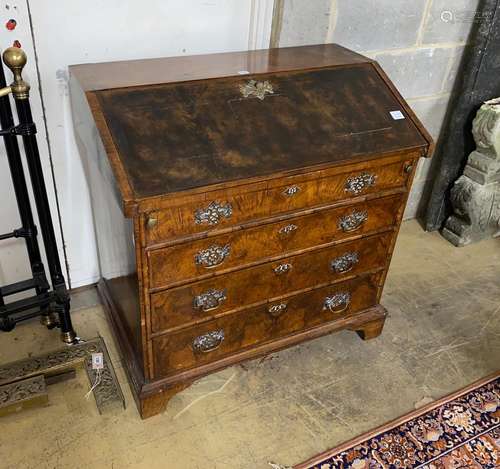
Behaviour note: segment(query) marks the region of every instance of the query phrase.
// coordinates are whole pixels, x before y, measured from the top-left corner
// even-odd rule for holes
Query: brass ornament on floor
[[[48,401],[48,396],[44,377],[40,375],[0,386],[0,417],[29,408],[47,405]]]
[[[11,389],[17,389],[17,397],[32,395],[36,396],[40,394],[39,388],[35,389],[32,379],[38,378],[35,384],[39,384],[39,379],[49,378],[75,368],[83,366],[91,383],[95,383],[97,371],[92,368],[92,353],[103,353],[104,366],[100,374],[100,384],[94,388],[93,392],[98,410],[101,414],[109,408],[114,407],[117,403],[125,409],[125,401],[104,341],[101,337],[86,342],[82,342],[71,347],[64,348],[35,357],[25,359],[0,366],[0,417],[2,413],[2,396]],[[9,405],[14,405],[14,395],[11,391],[12,398]]]

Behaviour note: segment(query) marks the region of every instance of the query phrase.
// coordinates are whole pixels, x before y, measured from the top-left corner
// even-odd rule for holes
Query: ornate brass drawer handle
[[[268,311],[272,317],[276,318],[278,317],[286,311],[287,307],[287,303],[283,303],[275,305],[268,307]]]
[[[287,188],[283,191],[283,194],[288,197],[291,197],[297,194],[301,191],[301,188],[299,186],[295,185],[294,185]]]
[[[200,310],[206,312],[214,310],[218,308],[227,298],[226,293],[227,295],[227,290],[218,290],[212,289],[195,297],[193,301],[193,305],[194,309]]]
[[[219,223],[222,218],[230,218],[232,214],[232,207],[230,203],[227,203],[223,205],[215,201],[214,201],[209,204],[207,208],[201,209],[196,210],[195,215],[194,214],[196,224],[204,224],[215,225]]]
[[[224,262],[225,259],[229,256],[230,252],[230,245],[228,244],[224,246],[213,245],[206,249],[200,251],[196,253],[194,257],[196,265],[200,265],[206,268],[212,268],[217,266]]]
[[[358,229],[367,221],[368,217],[368,211],[358,211],[354,210],[351,214],[343,216],[339,220],[338,226],[342,231],[346,232],[350,232],[354,231]]]
[[[375,185],[376,179],[376,175],[368,173],[362,173],[362,174],[348,178],[345,185],[345,191],[357,195],[364,191],[369,187]]]
[[[221,329],[219,329],[197,337],[193,340],[192,347],[193,351],[197,353],[207,353],[216,350],[221,345],[225,338],[224,331]]]
[[[292,270],[292,266],[290,263],[287,263],[276,266],[273,270],[277,275],[279,275],[287,273]]]
[[[290,234],[298,229],[298,226],[294,224],[291,224],[283,227],[279,230],[279,234],[285,235],[289,235]]]
[[[348,292],[342,292],[334,295],[330,297],[326,297],[324,303],[323,310],[328,310],[334,313],[339,313],[343,312],[348,308],[351,301],[351,294]]]
[[[346,273],[353,269],[354,265],[359,262],[359,256],[357,252],[349,252],[331,261],[331,267],[334,272],[341,274]]]

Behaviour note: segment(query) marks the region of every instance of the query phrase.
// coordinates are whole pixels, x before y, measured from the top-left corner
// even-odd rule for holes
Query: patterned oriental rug
[[[434,469],[487,469],[500,468],[500,372],[462,390],[430,404],[379,428],[315,457],[304,463],[294,467],[294,469],[396,469],[411,468]]]

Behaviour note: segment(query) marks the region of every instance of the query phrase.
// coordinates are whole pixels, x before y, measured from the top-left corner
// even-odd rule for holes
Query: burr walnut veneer
[[[431,155],[432,140],[376,62],[334,44],[248,52],[71,66],[71,93],[75,132],[90,187],[102,279],[99,288],[119,344],[141,416],[146,418],[164,409],[169,398],[198,378],[227,366],[342,329],[355,330],[365,340],[380,334],[387,313],[379,303],[386,274],[418,158]]]

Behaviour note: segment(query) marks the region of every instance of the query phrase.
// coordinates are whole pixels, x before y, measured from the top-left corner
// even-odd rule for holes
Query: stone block
[[[334,4],[335,23],[332,37],[333,41],[349,48],[360,51],[380,50],[411,47],[416,44],[426,5],[426,0],[415,0],[411,2],[404,0],[337,0]],[[310,5],[316,2],[305,2]]]
[[[447,43],[466,42],[475,21],[481,21],[482,19],[478,11],[479,0],[432,0],[430,9],[427,17],[425,21],[422,39],[423,44]]]
[[[415,113],[435,140],[438,140],[450,101],[450,94],[435,97],[431,97],[417,100],[409,100],[408,102]]]
[[[442,92],[444,83],[448,76],[450,61],[454,56],[455,48],[426,48],[400,52],[384,52],[375,55],[375,58],[380,64],[404,97],[408,99],[426,96],[431,96]]]
[[[319,0],[312,2],[304,0],[290,0],[283,2],[283,12],[279,45],[281,47],[295,46],[317,44],[325,43],[329,29],[330,21],[331,0]]]

